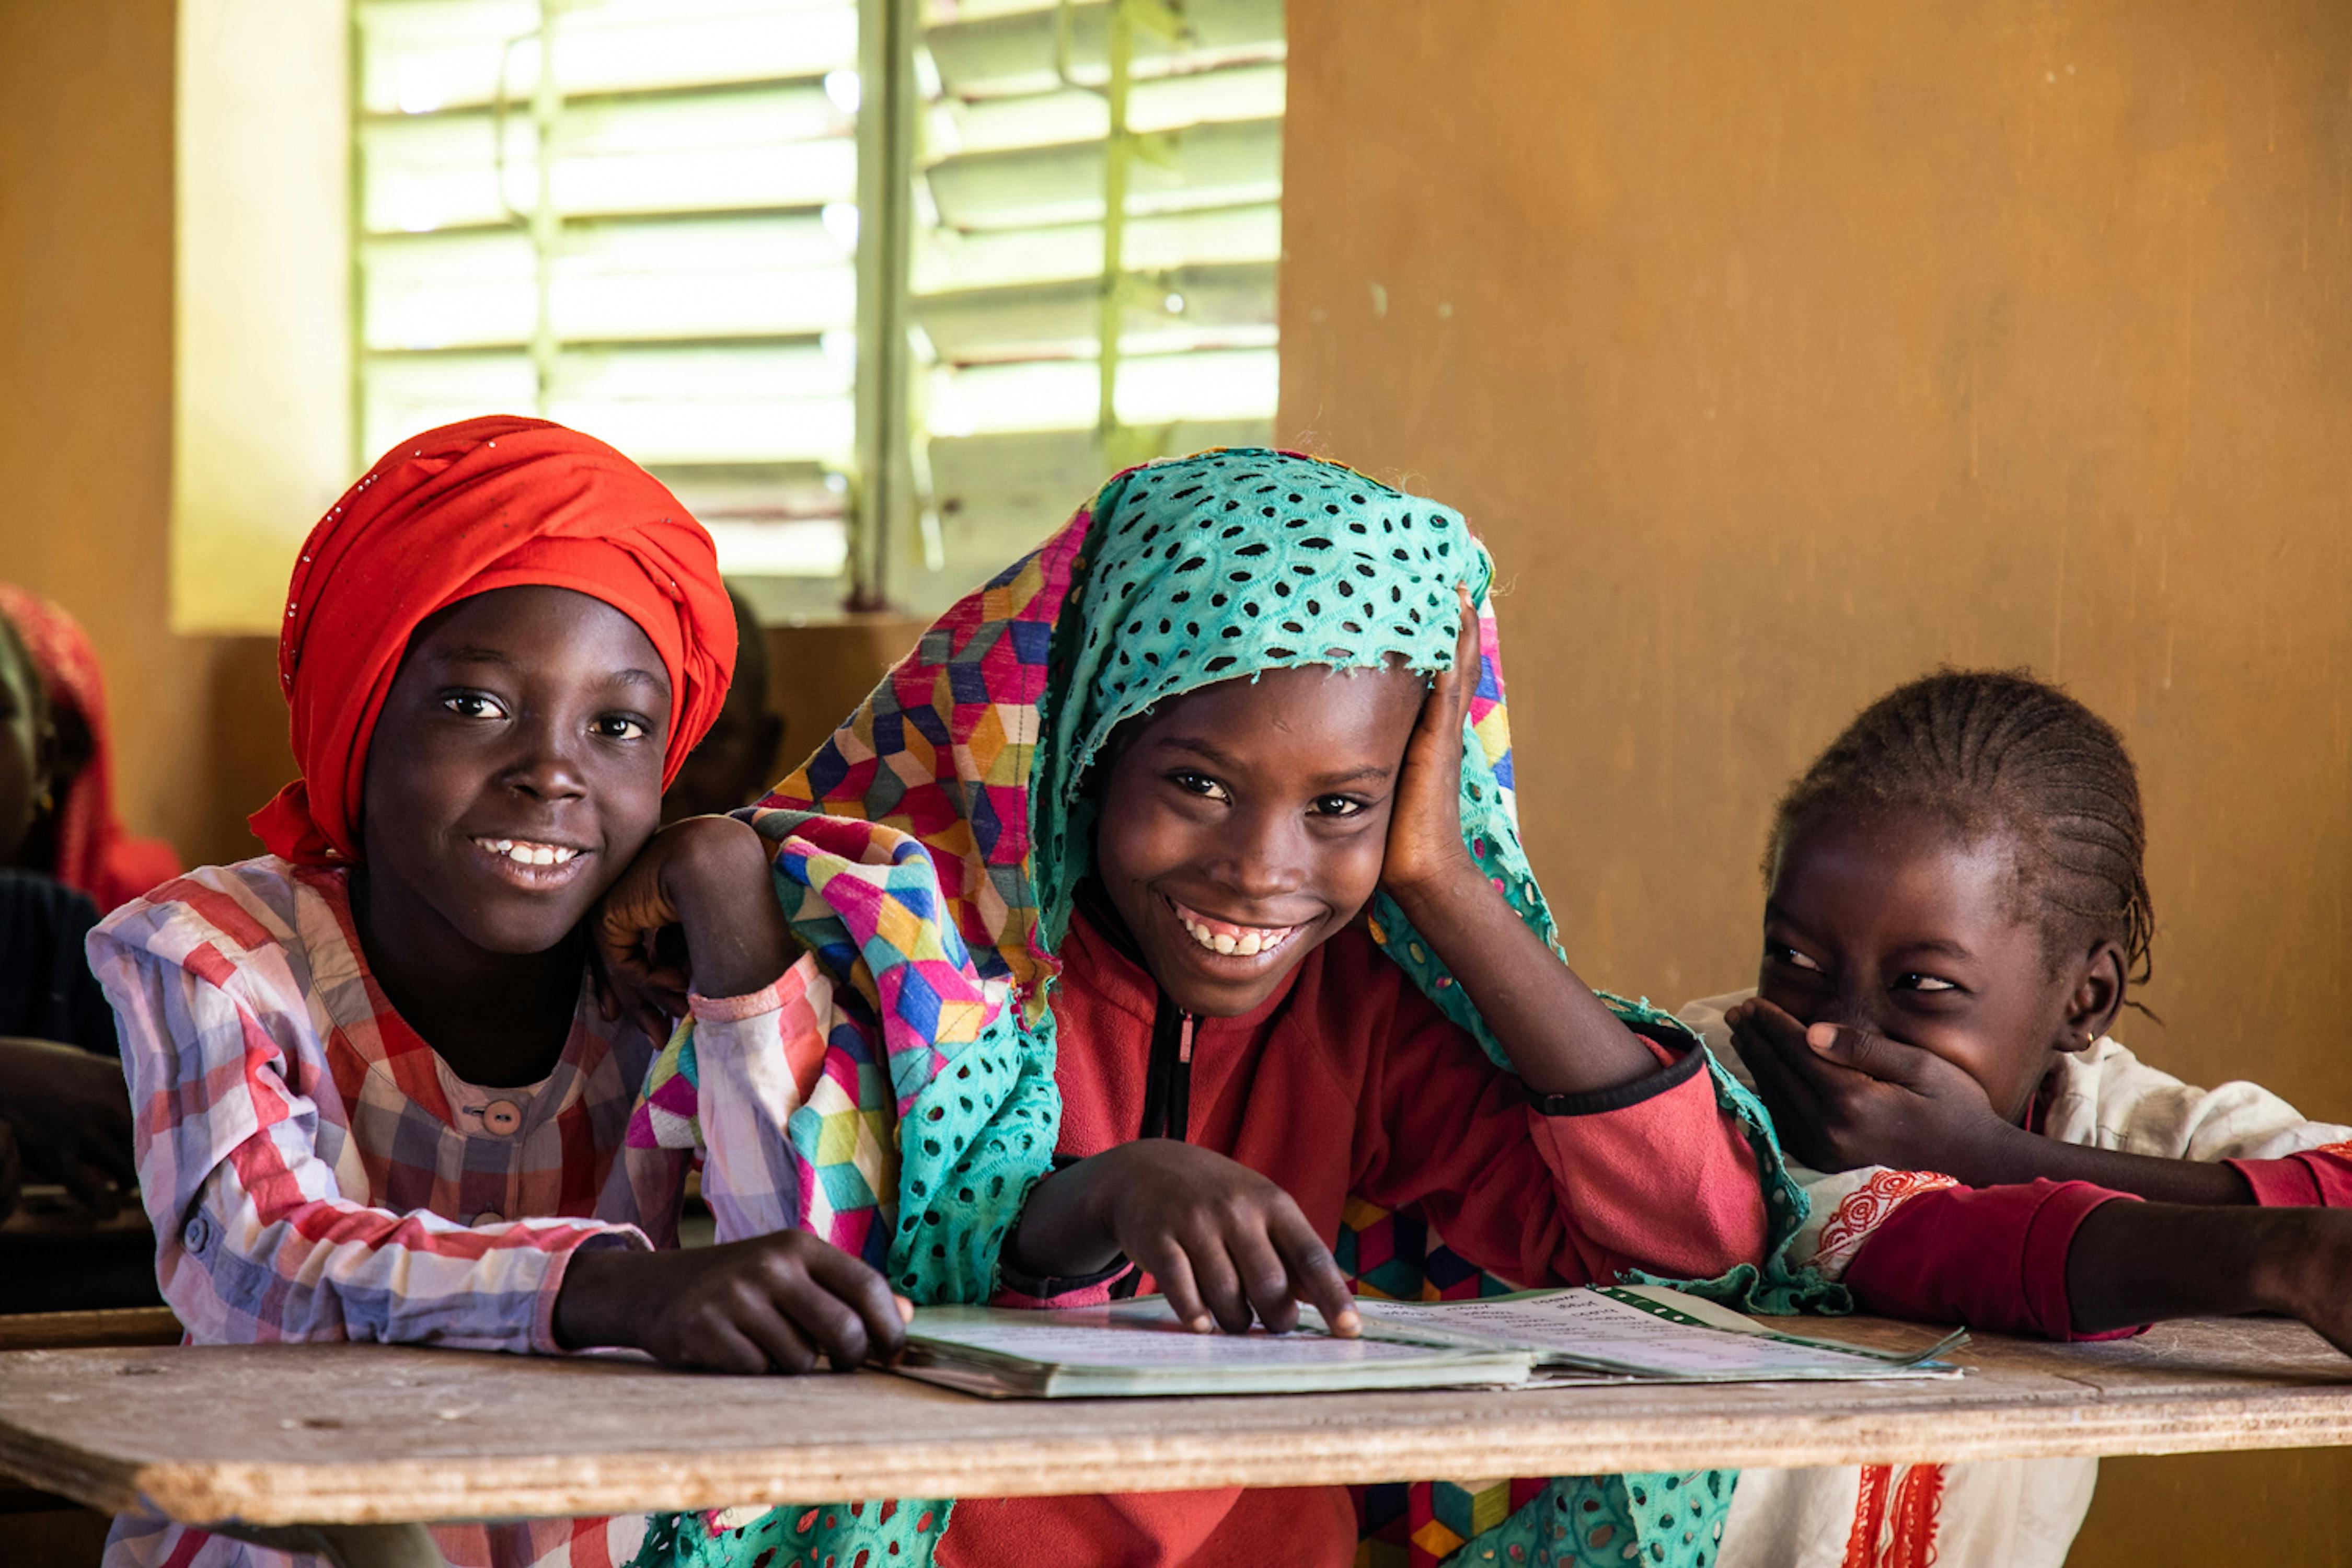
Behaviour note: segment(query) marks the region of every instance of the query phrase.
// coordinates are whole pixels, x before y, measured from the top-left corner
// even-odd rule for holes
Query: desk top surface
[[[535,1358],[372,1345],[106,1348],[0,1352],[0,1470],[105,1510],[144,1496],[184,1521],[352,1523],[614,1512],[860,1498],[1013,1495],[1666,1469],[2167,1452],[2352,1444],[2352,1363],[2299,1324],[2266,1320],[2167,1324],[2138,1339],[2074,1347],[1986,1337],[1955,1355],[1969,1374],[1941,1382],[1610,1387],[1134,1400],[989,1402],[881,1373],[793,1378],[696,1377],[623,1360]],[[1918,1327],[1859,1320],[1808,1322],[1809,1331],[1885,1346],[1917,1346],[1932,1336]]]

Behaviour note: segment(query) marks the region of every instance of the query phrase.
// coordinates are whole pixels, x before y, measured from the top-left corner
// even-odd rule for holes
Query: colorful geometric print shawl
[[[776,847],[777,880],[800,936],[835,980],[846,1010],[817,1086],[786,1129],[802,1181],[802,1222],[870,1260],[917,1301],[982,1301],[992,1292],[1003,1237],[1049,1163],[1058,1128],[1051,987],[1076,889],[1089,868],[1094,807],[1081,787],[1090,763],[1117,727],[1159,702],[1206,685],[1286,666],[1448,668],[1460,620],[1456,584],[1468,585],[1479,614],[1482,669],[1467,721],[1460,807],[1465,845],[1528,925],[1557,948],[1556,927],[1526,859],[1516,822],[1510,738],[1491,602],[1492,563],[1456,513],[1326,461],[1275,451],[1236,448],[1149,465],[1118,475],[1055,535],[942,616],[852,718],[749,817]],[[1732,1477],[1566,1478],[1470,1532],[1473,1563],[1499,1540],[1509,1562],[1620,1562],[1632,1542],[1653,1564],[1712,1562],[1718,1516],[1644,1508],[1633,1498],[1716,1499],[1727,1507]],[[810,1563],[926,1560],[951,1507],[938,1500],[723,1512],[664,1522],[641,1562]],[[1783,1251],[1804,1211],[1759,1105],[1717,1066],[1717,1099],[1748,1128],[1768,1197],[1773,1244],[1763,1269],[1746,1265],[1699,1289],[1750,1310],[1839,1306],[1837,1293],[1788,1269]],[[1371,910],[1375,941],[1507,1070],[1507,1058],[1440,961],[1384,894]],[[691,1141],[694,1071],[689,1030],[656,1068],[633,1139]],[[1677,1027],[1644,1005],[1622,1005],[1649,1028]],[[1380,1288],[1430,1295],[1386,1268]]]

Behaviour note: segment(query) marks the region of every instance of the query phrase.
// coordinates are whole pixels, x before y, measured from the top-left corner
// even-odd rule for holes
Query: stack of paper
[[[1295,1334],[1197,1334],[1184,1328],[1159,1297],[1062,1312],[959,1307],[919,1308],[898,1370],[910,1376],[993,1397],[1061,1397],[1318,1392],[1457,1386],[1517,1387],[1568,1382],[1845,1380],[1957,1375],[1956,1370],[1931,1359],[1965,1338],[1960,1332],[1914,1354],[1885,1352],[1777,1332],[1711,1304],[1655,1288],[1547,1289],[1473,1300],[1431,1302],[1359,1301],[1364,1333],[1353,1341],[1328,1335],[1310,1308]]]

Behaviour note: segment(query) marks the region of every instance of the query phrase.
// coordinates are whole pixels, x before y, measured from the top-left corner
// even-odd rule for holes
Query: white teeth
[[[1208,928],[1179,914],[1180,921],[1192,938],[1205,949],[1225,955],[1251,956],[1273,951],[1287,939],[1295,928],[1273,930],[1248,930],[1239,939],[1226,933],[1212,932]]]
[[[509,858],[520,865],[539,867],[567,864],[581,852],[570,847],[503,839],[481,838],[476,842],[489,852]]]

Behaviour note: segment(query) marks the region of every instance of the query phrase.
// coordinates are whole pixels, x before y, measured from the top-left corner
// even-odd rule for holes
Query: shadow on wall
[[[218,638],[211,686],[214,743],[212,798],[215,808],[205,825],[207,842],[181,846],[191,865],[242,859],[262,852],[244,820],[297,775],[289,743],[287,710],[278,688],[276,639],[257,637],[232,637]]]

